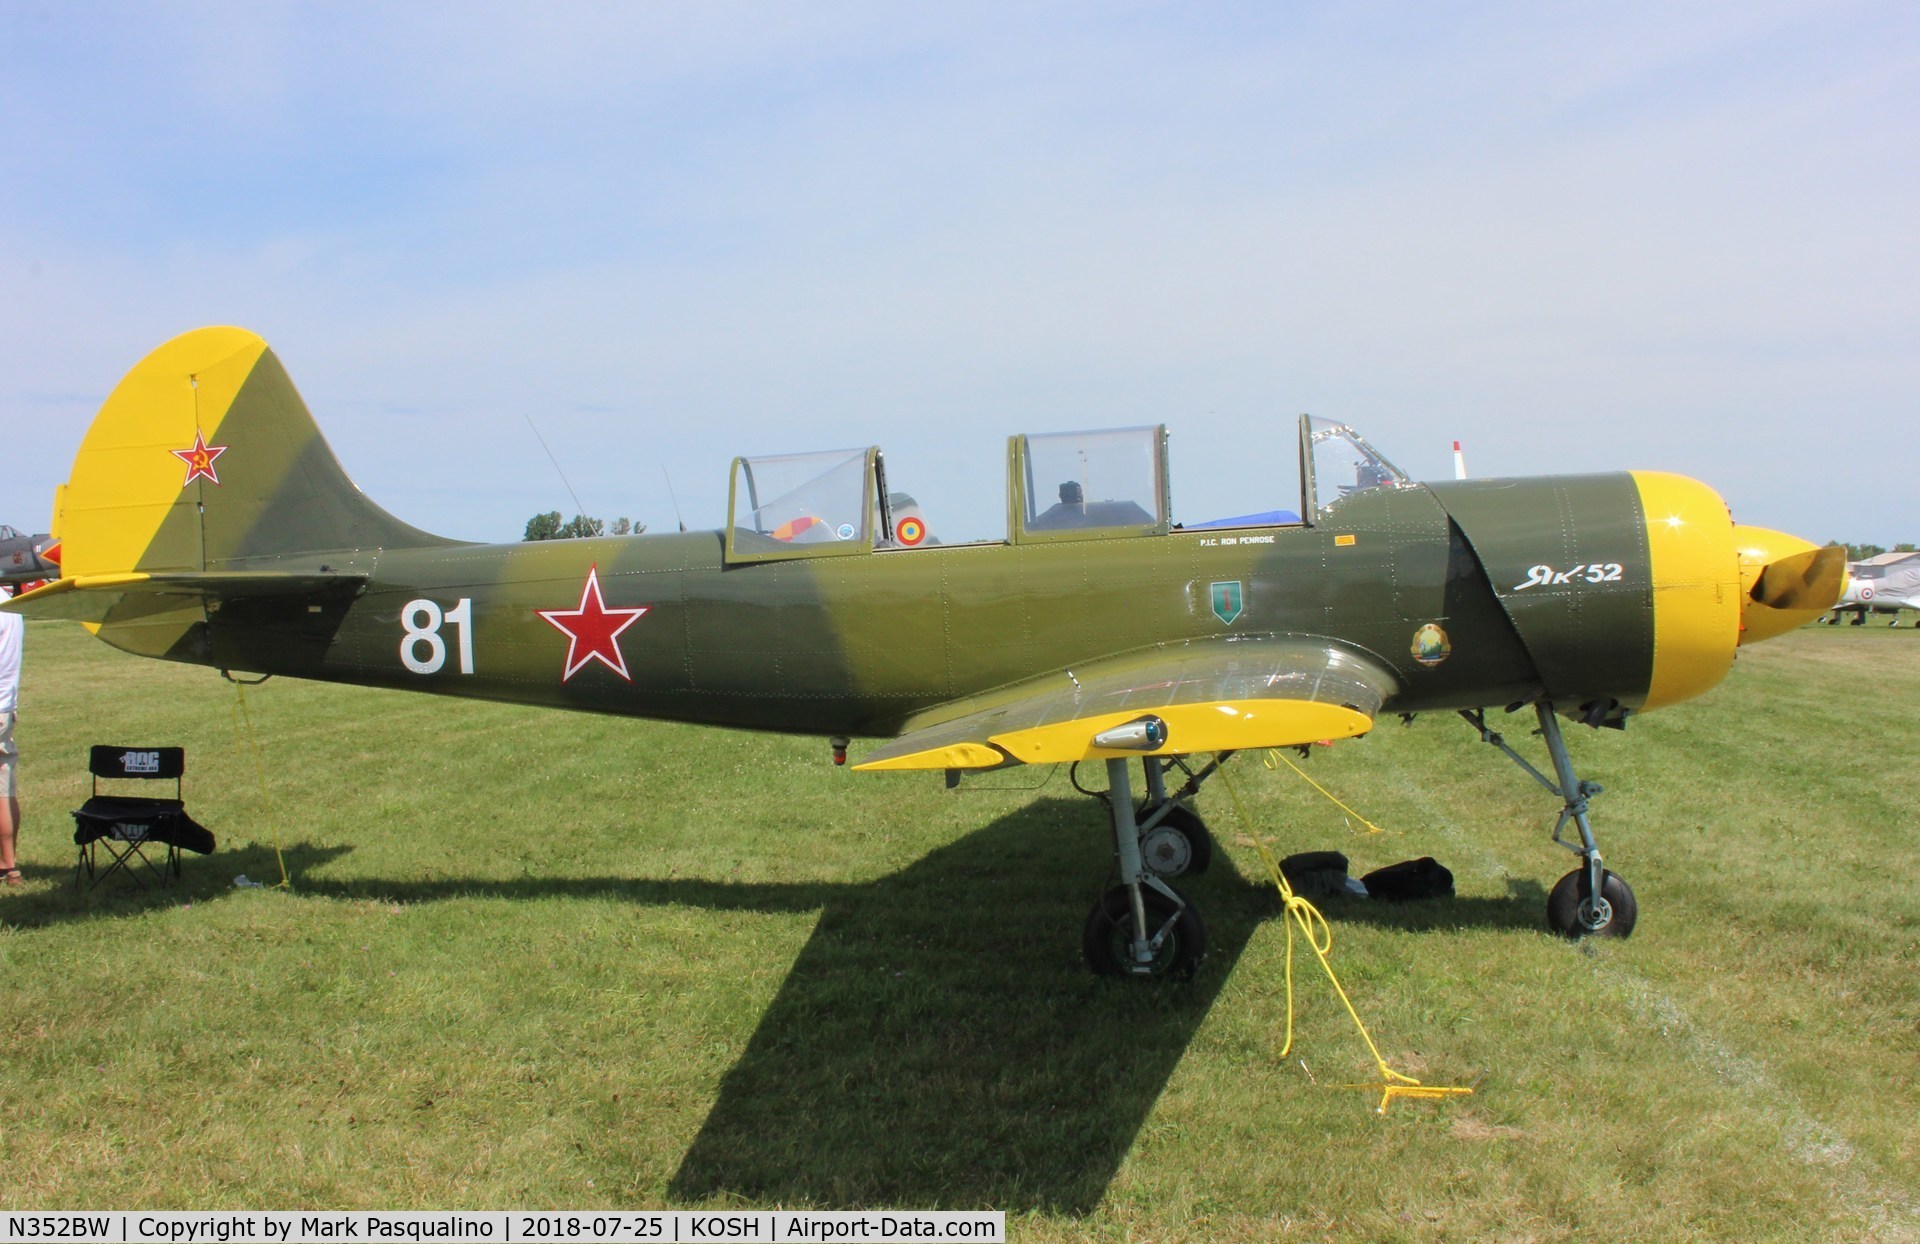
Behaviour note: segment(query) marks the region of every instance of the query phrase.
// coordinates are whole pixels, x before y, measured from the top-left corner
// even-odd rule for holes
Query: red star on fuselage
[[[650,606],[610,609],[605,606],[597,579],[596,565],[590,568],[578,607],[571,610],[537,610],[538,615],[569,637],[569,648],[562,678],[563,684],[592,660],[599,660],[625,680],[632,681],[617,641],[620,634],[648,611]]]
[[[208,446],[205,442],[203,433],[197,430],[195,444],[189,449],[167,451],[186,463],[188,468],[183,487],[203,477],[218,486],[220,481],[214,466],[215,460],[227,451],[227,446]]]

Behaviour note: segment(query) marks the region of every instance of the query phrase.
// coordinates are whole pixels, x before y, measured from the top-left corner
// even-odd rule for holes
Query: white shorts
[[[16,713],[0,713],[0,799],[17,795],[16,771],[19,752],[13,740],[13,735]]]

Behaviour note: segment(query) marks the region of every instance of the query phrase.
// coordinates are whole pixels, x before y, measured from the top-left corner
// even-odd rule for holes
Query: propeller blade
[[[1771,608],[1798,611],[1825,611],[1837,603],[1843,589],[1847,563],[1846,549],[1836,546],[1827,546],[1790,555],[1771,562],[1763,568],[1751,592],[1753,601]]]

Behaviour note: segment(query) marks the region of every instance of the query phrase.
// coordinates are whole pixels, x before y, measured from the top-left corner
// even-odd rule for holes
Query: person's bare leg
[[[9,794],[0,803],[0,875],[10,874],[18,867],[15,853],[18,827],[20,816],[18,798]]]

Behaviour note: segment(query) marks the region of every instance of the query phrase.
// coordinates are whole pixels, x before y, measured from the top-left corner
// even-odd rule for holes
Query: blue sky
[[[0,8],[0,410],[6,431],[0,521],[40,530],[88,418],[122,373],[160,341],[203,323],[241,323],[274,344],[355,480],[400,517],[451,536],[512,540],[535,510],[575,508],[527,423],[532,419],[590,512],[672,527],[668,477],[689,524],[719,523],[731,456],[881,443],[895,481],[922,496],[936,534],[998,523],[1008,433],[1165,422],[1172,427],[1176,517],[1195,520],[1289,504],[1297,494],[1293,418],[1303,410],[1354,424],[1416,476],[1446,476],[1457,437],[1476,476],[1658,467],[1708,480],[1746,522],[1881,544],[1920,538],[1911,492],[1920,449],[1920,11],[1906,4],[947,5],[38,4],[15,0]]]

